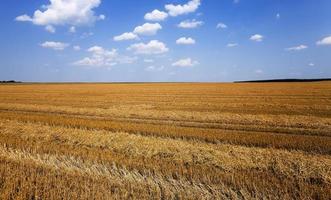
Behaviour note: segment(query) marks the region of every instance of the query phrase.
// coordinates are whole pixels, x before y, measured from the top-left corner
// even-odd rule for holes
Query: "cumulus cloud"
[[[133,33],[140,35],[155,35],[158,31],[162,29],[162,26],[158,23],[146,23],[140,26],[138,26],[134,29]]]
[[[169,50],[164,43],[160,42],[157,40],[153,40],[148,43],[141,43],[133,44],[129,47],[126,49],[133,51],[134,51],[135,54],[147,54],[145,55],[152,54],[162,54],[168,52]]]
[[[315,64],[311,62],[311,63],[308,64],[309,66],[314,67],[315,65]]]
[[[14,19],[17,21],[23,22],[32,21],[32,18],[29,16],[25,14],[24,15],[18,16]]]
[[[308,46],[304,45],[300,45],[298,46],[286,48],[287,51],[298,51],[303,50],[308,48]]]
[[[189,37],[188,38],[184,37],[182,37],[176,40],[176,44],[188,45],[195,44],[195,40]]]
[[[174,17],[180,15],[191,13],[195,12],[199,7],[201,5],[201,1],[199,0],[192,0],[187,3],[183,5],[179,5],[169,4],[165,5],[165,9],[168,11],[169,15]]]
[[[45,30],[51,33],[55,33],[56,31],[56,29],[51,25],[47,25],[45,28]]]
[[[181,24],[178,24],[178,27],[183,28],[197,28],[199,26],[203,25],[203,22],[201,21],[197,21],[194,19],[192,20],[186,20],[179,23]]]
[[[126,32],[122,34],[114,37],[113,40],[116,41],[131,40],[138,39],[138,36],[135,34],[131,32]]]
[[[156,9],[152,11],[153,12],[147,13],[145,14],[144,18],[145,20],[154,21],[161,21],[165,20],[168,16],[168,14],[166,12],[160,11]]]
[[[230,43],[226,45],[228,46],[226,47],[235,47],[239,45],[236,43]]]
[[[105,15],[96,16],[93,9],[98,7],[102,0],[50,0],[50,2],[48,5],[44,5],[42,10],[36,10],[31,18],[26,14],[16,17],[16,21],[29,21],[36,25],[44,26],[53,25],[53,26],[60,25],[76,25],[74,26],[82,25],[88,25],[93,24],[97,20],[105,19]]]
[[[326,37],[322,39],[319,41],[318,40],[316,44],[319,45],[331,45],[331,36],[327,36],[329,37]]]
[[[45,42],[39,45],[44,48],[49,48],[55,50],[63,50],[69,46],[70,46],[69,44],[60,42],[48,41]]]
[[[221,22],[217,24],[216,28],[219,29],[226,29],[227,27],[227,25],[223,23],[221,23]]]
[[[194,61],[190,58],[184,58],[186,59],[181,59],[173,63],[172,66],[183,67],[192,67],[200,63],[196,62],[198,61]]]
[[[75,65],[80,66],[101,67],[110,67],[119,64],[132,63],[137,59],[136,57],[130,58],[132,57],[123,56],[119,55],[119,54],[116,49],[108,50],[100,46],[93,46],[87,50],[91,55],[90,57],[86,57],[73,63]]]
[[[113,66],[117,64],[116,59],[118,55],[117,51],[116,49],[108,50],[105,49],[99,46],[94,46],[88,49],[88,51],[93,55],[90,57],[86,57],[74,63],[75,65],[84,66],[93,66],[97,67],[102,66]]]
[[[250,40],[258,42],[262,42],[264,38],[265,37],[259,34],[254,34],[256,35],[252,35],[250,38]]]
[[[130,40],[139,39],[138,35],[142,35],[149,36],[157,34],[158,31],[162,29],[162,26],[158,23],[146,23],[142,25],[135,27],[135,29],[131,32],[126,32],[120,35],[114,37],[113,40],[116,41]]]

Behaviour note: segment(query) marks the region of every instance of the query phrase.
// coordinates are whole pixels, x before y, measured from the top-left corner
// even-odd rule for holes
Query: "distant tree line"
[[[242,81],[236,81],[233,83],[255,83],[272,82],[312,82],[327,81],[331,81],[331,78],[322,78],[320,79],[279,79],[263,80],[258,80]]]
[[[0,83],[22,83],[20,81],[10,80],[6,81],[0,81]]]

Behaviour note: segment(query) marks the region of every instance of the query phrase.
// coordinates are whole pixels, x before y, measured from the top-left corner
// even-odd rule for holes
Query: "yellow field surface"
[[[0,84],[0,199],[250,199],[331,199],[331,81],[310,83],[188,83],[92,84]]]

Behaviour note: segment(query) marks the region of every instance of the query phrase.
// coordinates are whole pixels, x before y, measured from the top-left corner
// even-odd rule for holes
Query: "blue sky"
[[[24,0],[4,0],[0,6],[0,22],[2,27],[0,33],[0,80],[40,81],[44,82],[71,81],[88,81],[93,82],[116,81],[223,81],[281,78],[314,78],[331,77],[331,0],[167,0],[51,0]]]

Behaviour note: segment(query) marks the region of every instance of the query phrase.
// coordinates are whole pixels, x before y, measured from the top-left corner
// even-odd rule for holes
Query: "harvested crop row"
[[[268,190],[272,189],[271,193],[281,193],[285,191],[284,184],[291,188],[294,182],[300,185],[299,194],[304,196],[308,190],[312,194],[318,194],[321,189],[325,192],[330,189],[331,160],[329,156],[308,155],[298,152],[291,152],[269,149],[249,148],[227,145],[216,145],[168,139],[131,135],[124,133],[112,133],[101,131],[82,130],[76,129],[29,124],[6,121],[0,125],[4,145],[7,150],[3,150],[4,154],[12,158],[16,156],[17,160],[22,160],[26,154],[28,158],[32,155],[45,154],[48,150],[49,156],[54,155],[58,158],[67,157],[71,159],[80,160],[86,165],[90,162],[96,162],[111,165],[115,162],[120,166],[128,166],[130,170],[155,174],[166,179],[173,179],[190,182],[194,181],[207,187],[211,187],[218,191],[231,190],[237,187],[249,191],[256,185],[260,185],[259,190],[253,192],[266,195]],[[68,166],[65,162],[54,159],[47,159],[62,166]],[[316,189],[310,186],[310,181],[318,181],[320,186]],[[181,173],[174,169],[186,166],[188,170]],[[85,155],[86,152],[95,152],[94,157]],[[109,156],[112,152],[114,157],[122,155],[122,160]],[[34,158],[43,160],[42,156],[32,156]],[[20,149],[18,154],[11,146]],[[62,146],[68,151],[63,151],[58,147]],[[189,179],[188,172],[193,174]],[[174,166],[169,168],[171,161]],[[81,168],[79,163],[74,165]],[[38,164],[44,165],[42,161]],[[283,180],[281,185],[279,179]],[[9,138],[13,138],[12,143]],[[123,160],[129,158],[127,162]],[[149,165],[143,163],[153,163]]]
[[[255,168],[266,170],[270,168],[270,164],[277,160],[278,165],[284,165],[281,173],[285,176],[291,177],[294,176],[304,179],[308,179],[310,175],[315,174],[312,169],[316,169],[320,173],[324,173],[317,176],[324,177],[324,182],[331,182],[331,161],[330,156],[314,155],[310,155],[294,151],[290,152],[282,150],[275,150],[259,148],[251,148],[236,146],[235,145],[209,144],[199,142],[150,137],[129,134],[119,132],[113,133],[105,131],[97,131],[76,129],[41,125],[28,123],[20,123],[13,121],[7,121],[0,124],[0,130],[3,135],[7,135],[18,136],[25,141],[34,141],[41,145],[55,142],[62,145],[77,146],[96,148],[103,150],[107,149],[113,152],[122,154],[131,158],[144,158],[187,163],[191,165],[198,164],[202,165],[207,164],[227,171],[251,169]],[[291,169],[291,166],[300,166],[301,166],[300,174],[296,174],[295,170]],[[284,163],[293,163],[288,166]]]
[[[27,114],[10,112],[12,113],[0,113],[0,118],[4,119],[8,119],[26,122],[35,122],[44,124],[86,129],[95,129],[113,131],[122,131],[137,134],[163,137],[178,138],[203,141],[211,143],[223,143],[236,144],[248,146],[267,147],[271,147],[275,148],[300,150],[324,154],[331,154],[331,137],[326,137],[303,135],[299,135],[283,134],[268,132],[241,131],[223,130],[194,127],[181,127],[169,125],[165,125],[124,122],[113,121],[89,118],[80,118],[72,116],[61,115],[61,116],[42,114]]]
[[[113,106],[106,109],[96,108],[92,109],[67,107],[61,106],[49,106],[18,104],[0,104],[0,109],[6,111],[16,111],[37,112],[53,114],[84,115],[100,117],[123,118],[153,119],[155,120],[187,122],[211,123],[228,124],[248,126],[257,126],[266,127],[272,130],[275,128],[282,128],[286,129],[295,128],[310,129],[317,130],[317,135],[319,130],[320,131],[325,134],[322,130],[331,132],[331,119],[313,116],[291,115],[266,115],[260,114],[258,115],[226,113],[208,112],[177,111],[160,111],[148,106],[139,105],[131,106]]]

